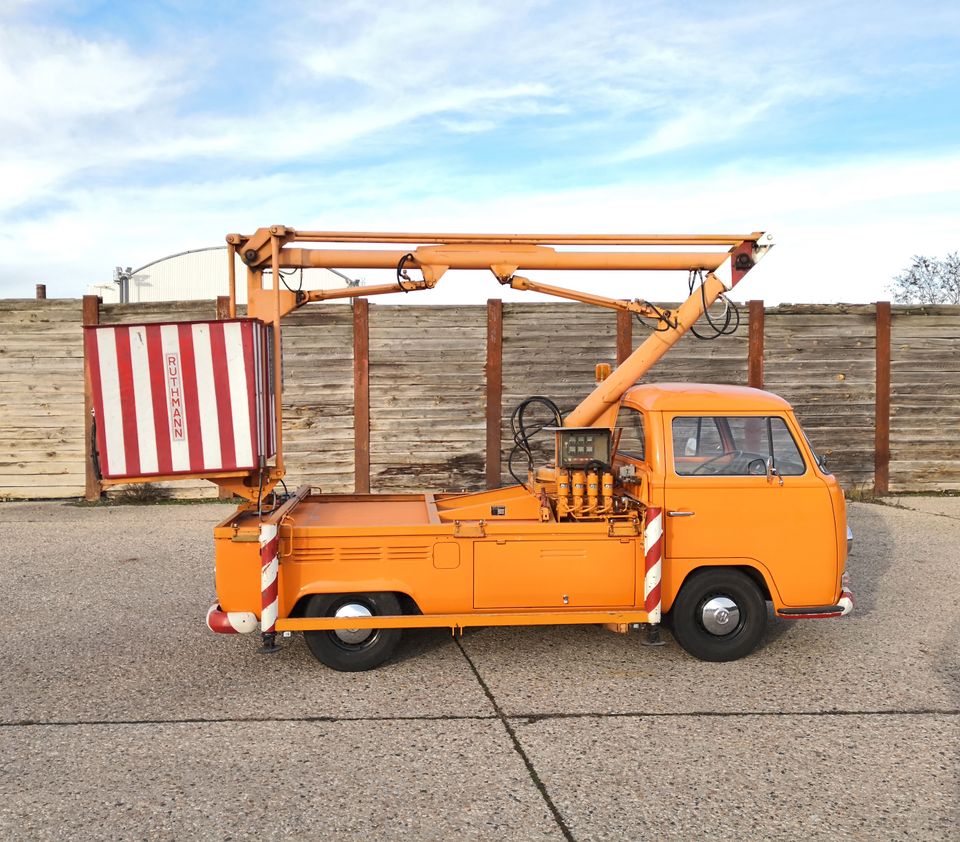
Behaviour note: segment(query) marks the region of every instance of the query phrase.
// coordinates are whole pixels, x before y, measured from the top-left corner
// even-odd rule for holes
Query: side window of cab
[[[646,451],[644,418],[642,412],[622,404],[618,414],[615,433],[616,453],[640,461],[644,461]]]
[[[700,460],[695,457],[711,457],[723,453],[723,445],[716,417],[692,416],[675,418],[673,424],[674,451],[685,457],[692,457],[690,464],[698,464]]]
[[[784,419],[777,416],[682,416],[673,418],[672,426],[674,470],[678,476],[766,476],[768,464],[779,476],[798,476],[806,473],[806,465],[798,447]]]

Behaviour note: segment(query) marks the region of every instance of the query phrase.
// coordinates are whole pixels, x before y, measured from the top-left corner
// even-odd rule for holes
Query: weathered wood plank
[[[909,308],[893,307],[890,330],[891,352],[890,375],[890,439],[889,487],[891,491],[914,490],[936,490],[960,487],[960,449],[956,432],[960,427],[960,308]]]
[[[371,306],[371,483],[380,490],[482,488],[488,483],[484,457],[497,432],[502,443],[510,441],[505,427],[515,403],[530,394],[545,393],[569,410],[592,388],[596,362],[613,362],[627,350],[611,313],[574,304],[507,304],[503,305],[502,406],[489,438],[486,408],[486,312],[484,307]],[[0,386],[6,395],[0,413],[0,495],[82,495],[84,488],[49,484],[56,476],[82,476],[84,461],[81,301],[0,301]],[[877,348],[873,305],[791,305],[764,310],[765,385],[793,403],[812,440],[820,449],[832,451],[832,462],[844,483],[872,481],[875,465]],[[960,307],[891,308],[890,490],[951,488],[960,469],[960,449],[954,432],[960,427]],[[288,484],[317,481],[328,490],[351,491],[354,461],[353,320],[350,306],[323,304],[306,306],[286,319],[284,328],[285,426]],[[741,306],[742,326],[736,336],[705,343],[686,336],[648,375],[654,381],[748,382],[749,307]],[[212,319],[217,316],[215,301],[102,306],[101,322],[118,323]],[[170,493],[187,496],[216,495],[216,488],[207,482],[177,483]],[[648,330],[631,322],[631,349],[646,338]]]

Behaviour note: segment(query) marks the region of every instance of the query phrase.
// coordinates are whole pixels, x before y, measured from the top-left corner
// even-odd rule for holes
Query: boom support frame
[[[209,477],[223,487],[252,501],[270,492],[285,474],[282,444],[282,377],[280,345],[282,317],[308,303],[432,289],[449,270],[489,270],[502,285],[657,319],[658,327],[564,419],[564,426],[614,426],[618,402],[628,388],[649,371],[720,296],[732,290],[774,243],[772,235],[765,233],[702,235],[515,235],[306,231],[275,225],[247,235],[227,235],[231,318],[236,317],[236,254],[247,266],[248,315],[272,326],[274,337],[274,388],[277,446],[275,464],[245,477]],[[676,310],[664,310],[642,300],[615,299],[535,281],[517,273],[522,270],[619,271],[700,271],[707,275]],[[369,286],[294,292],[280,287],[281,270],[304,268],[351,269],[396,269],[397,282]],[[263,288],[264,274],[268,269],[273,280],[270,289]],[[592,250],[557,250],[555,246],[587,247]],[[409,278],[409,270],[418,270],[421,278]]]

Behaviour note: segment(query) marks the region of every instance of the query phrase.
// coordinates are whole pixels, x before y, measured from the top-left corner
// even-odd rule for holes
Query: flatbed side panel
[[[533,520],[479,520],[461,521],[459,529],[454,522],[435,524],[426,520],[421,523],[396,524],[380,523],[365,526],[319,525],[316,520],[322,521],[323,515],[302,514],[311,504],[308,500],[292,517],[285,520],[285,526],[289,527],[297,548],[304,545],[303,540],[328,542],[358,537],[388,542],[398,535],[417,536],[452,537],[461,533],[458,537],[504,537],[530,535],[549,538],[576,539],[608,538],[611,526],[606,522],[600,521],[565,522],[561,523]],[[469,529],[479,534],[469,536],[461,534]]]
[[[304,596],[315,593],[335,593],[373,591],[396,591],[410,596],[424,613],[450,613],[474,609],[474,548],[477,540],[501,541],[507,544],[535,540],[548,541],[547,555],[568,550],[567,542],[576,542],[577,559],[570,559],[570,577],[579,576],[580,586],[571,592],[584,595],[588,588],[599,588],[600,571],[611,548],[617,560],[616,592],[572,603],[581,606],[634,606],[633,592],[638,538],[609,537],[609,525],[601,522],[560,524],[519,521],[474,524],[475,534],[457,538],[455,524],[359,527],[351,528],[302,525],[313,520],[302,513],[315,505],[311,498],[284,522],[281,547],[281,617],[286,616]],[[520,575],[533,582],[539,574],[529,573],[521,546],[515,564],[506,573],[506,587]],[[537,600],[522,606],[515,594],[510,606],[527,608],[563,603]],[[555,566],[555,560],[544,559],[546,570]]]
[[[315,534],[313,529],[295,533],[293,550],[281,559],[281,616],[288,614],[302,597],[315,593],[373,592],[386,591],[403,593],[414,599],[421,611],[428,613],[466,611],[472,607],[472,583],[473,539],[454,539],[452,535],[425,530],[406,534],[379,535],[325,536]]]

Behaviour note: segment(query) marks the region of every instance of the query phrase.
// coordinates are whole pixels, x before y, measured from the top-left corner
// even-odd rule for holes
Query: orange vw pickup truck
[[[624,395],[613,428],[557,426],[555,463],[532,472],[528,483],[472,494],[358,495],[313,494],[303,487],[270,515],[279,558],[277,631],[304,631],[312,653],[327,665],[344,670],[371,669],[391,655],[403,627],[603,623],[622,630],[667,619],[679,644],[697,658],[719,661],[740,658],[755,649],[767,622],[767,600],[781,618],[838,617],[853,608],[844,580],[849,535],[842,492],[805,437],[788,402],[772,394],[747,387],[686,384],[653,384],[631,387]],[[261,608],[261,548],[265,546],[256,510],[236,513],[216,528],[218,611],[253,631]]]

